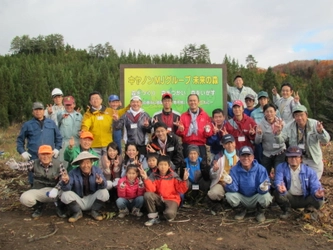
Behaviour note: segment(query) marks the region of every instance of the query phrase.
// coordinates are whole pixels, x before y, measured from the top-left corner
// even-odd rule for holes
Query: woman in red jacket
[[[118,197],[119,197],[116,201],[117,206],[119,209],[119,213],[118,218],[124,218],[131,210],[132,215],[140,217],[143,215],[140,210],[144,202],[143,195],[145,193],[145,189],[143,181],[139,177],[139,173],[138,166],[134,164],[129,164],[126,169],[126,175],[119,180],[117,188]]]

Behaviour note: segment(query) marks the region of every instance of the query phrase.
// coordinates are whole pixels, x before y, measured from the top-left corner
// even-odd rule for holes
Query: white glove
[[[27,152],[24,152],[20,155],[26,160],[31,160],[29,159],[33,156]]]
[[[232,181],[232,177],[228,174],[226,173],[224,174],[223,175],[223,181],[227,184],[231,184],[233,180]]]
[[[265,182],[264,180],[264,182],[259,185],[261,186],[259,186],[261,190],[265,192],[266,191],[268,191],[269,187],[271,184],[267,179]]]
[[[56,158],[57,158],[59,154],[59,150],[58,149],[54,149],[53,152],[53,157]]]
[[[6,165],[10,167],[12,170],[16,170],[20,168],[19,167],[16,161],[14,160],[16,159],[10,158],[6,163]]]
[[[118,182],[120,178],[115,178],[113,182],[112,181],[112,186],[115,187],[117,187],[118,183]]]
[[[106,189],[109,190],[111,190],[113,186],[113,183],[109,180],[107,180],[107,185]]]
[[[47,196],[50,198],[56,198],[58,195],[58,189],[54,188],[52,188],[52,190],[47,193]]]

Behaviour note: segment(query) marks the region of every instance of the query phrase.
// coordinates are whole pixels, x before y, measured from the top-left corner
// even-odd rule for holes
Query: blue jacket
[[[70,180],[67,184],[61,183],[61,189],[64,191],[72,191],[82,198],[83,196],[83,179],[81,169],[78,167],[69,172],[69,176]],[[93,166],[92,165],[91,174],[89,177],[90,191],[93,193],[100,189],[103,189],[107,187],[107,182],[105,178],[101,169],[97,167]],[[96,174],[98,174],[101,178],[102,176],[103,181],[100,185],[96,183]]]
[[[316,198],[314,194],[320,187],[321,189],[321,185],[318,179],[316,172],[305,164],[301,164],[301,168],[299,176],[301,183],[303,194],[305,198],[310,195],[311,195],[317,200],[322,200],[320,199]],[[280,164],[276,167],[275,178],[274,182],[275,186],[279,185],[283,182],[285,185],[287,190],[289,190],[291,185],[291,177],[290,168],[287,162],[285,162]],[[286,192],[282,194],[282,195],[286,194]]]
[[[50,119],[45,118],[43,122],[43,126],[41,129],[40,122],[34,118],[24,123],[18,136],[16,141],[17,145],[17,153],[21,154],[26,151],[32,155],[32,160],[38,158],[38,148],[42,145],[50,145],[53,149],[55,148],[59,150],[62,148],[62,137],[58,128],[54,121]],[[25,145],[25,141],[27,138],[27,151]]]
[[[206,144],[210,146],[210,152],[214,154],[217,154],[224,150],[222,143],[221,144],[222,135],[221,133],[217,133],[207,138],[206,143]],[[223,128],[226,122],[226,120],[223,124],[222,128]]]
[[[259,186],[265,181],[269,181],[269,177],[266,169],[255,160],[254,159],[251,170],[247,171],[242,167],[239,160],[236,165],[230,169],[230,175],[233,180],[231,184],[227,184],[225,188],[227,192],[237,192],[247,197],[250,197],[258,193],[263,195],[269,191],[262,191]]]

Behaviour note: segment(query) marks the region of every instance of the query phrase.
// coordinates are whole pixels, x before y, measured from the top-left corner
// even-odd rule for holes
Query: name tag
[[[102,116],[97,116],[97,120],[103,120],[105,118]]]
[[[131,129],[134,129],[138,127],[136,123],[135,124],[131,124],[130,128],[131,126]]]
[[[193,184],[192,186],[192,190],[199,190],[199,185],[197,184]]]
[[[276,143],[273,143],[273,148],[277,149],[278,147],[279,149],[280,145]]]
[[[167,147],[167,152],[169,152],[174,151],[174,147],[169,147],[168,149]]]
[[[171,132],[172,130],[172,128],[168,127],[167,130]]]
[[[298,144],[298,147],[303,150],[305,149],[305,144]]]
[[[238,138],[239,143],[240,142],[244,142],[245,140],[245,136],[241,136],[239,137]]]

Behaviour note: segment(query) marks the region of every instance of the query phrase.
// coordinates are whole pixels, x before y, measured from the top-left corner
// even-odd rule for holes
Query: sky
[[[91,45],[110,43],[117,52],[140,51],[146,54],[170,54],[179,55],[186,45],[191,44],[199,45],[204,44],[209,48],[211,63],[222,63],[225,55],[235,59],[242,65],[246,64],[245,60],[248,55],[252,54],[260,67],[264,68],[297,60],[310,60],[314,59],[327,60],[333,60],[333,0],[327,0],[282,0],[278,1],[256,0],[235,0],[231,1],[217,0],[0,0],[0,55],[9,54],[10,44],[13,38],[17,36],[28,35],[32,38],[39,35],[62,34],[66,43],[78,49],[86,49]]]

